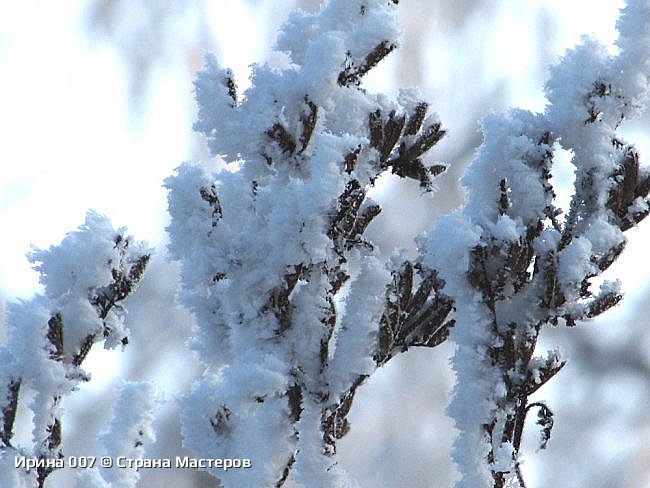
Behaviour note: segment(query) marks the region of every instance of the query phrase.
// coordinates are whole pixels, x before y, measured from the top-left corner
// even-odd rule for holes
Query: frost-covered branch
[[[428,161],[427,152],[445,135],[440,123],[415,91],[402,91],[397,101],[363,91],[360,79],[399,44],[395,15],[396,2],[336,0],[326,3],[317,15],[294,12],[280,33],[277,48],[290,56],[290,69],[254,65],[250,88],[239,99],[231,71],[220,69],[211,55],[195,83],[200,110],[195,129],[207,135],[212,153],[223,156],[235,169],[210,175],[195,165],[182,165],[167,183],[169,188],[171,253],[183,263],[181,301],[196,314],[198,328],[194,345],[207,370],[185,401],[183,427],[186,445],[199,456],[241,457],[255,460],[251,471],[211,471],[228,486],[283,486],[289,479],[307,486],[336,486],[343,478],[336,465],[336,442],[350,430],[347,418],[357,389],[374,371],[398,353],[415,346],[435,346],[446,339],[452,302],[439,292],[443,282],[433,272],[396,256],[392,262],[382,262],[376,246],[365,233],[382,209],[367,193],[381,174],[388,172],[418,181],[425,191],[432,189],[432,179],[446,168]]]
[[[519,466],[521,439],[527,414],[536,407],[544,448],[551,435],[552,411],[542,402],[529,402],[529,396],[560,371],[564,364],[555,350],[541,356],[535,354],[537,340],[544,325],[570,325],[595,317],[617,304],[621,297],[618,282],[603,281],[598,291],[592,291],[591,281],[606,271],[626,247],[623,232],[648,216],[649,170],[640,167],[638,151],[615,132],[621,123],[638,112],[646,98],[650,73],[647,24],[650,12],[646,2],[630,1],[619,19],[619,52],[615,57],[594,41],[586,40],[553,68],[546,89],[549,104],[543,115],[515,109],[504,116],[490,115],[483,121],[484,143],[463,181],[469,191],[469,199],[462,211],[441,219],[431,236],[422,240],[423,262],[435,270],[446,283],[444,290],[455,302],[457,323],[450,336],[458,347],[452,363],[458,377],[449,411],[460,432],[453,454],[462,474],[458,487],[503,487],[510,482],[525,487]],[[558,208],[552,175],[554,157],[561,148],[571,152],[576,175],[573,195],[568,209]]]
[[[111,417],[107,423],[107,429],[98,436],[105,448],[105,454],[114,460],[121,456],[130,460],[143,460],[146,444],[152,444],[156,438],[152,428],[154,417],[153,412],[161,400],[160,394],[155,387],[146,382],[124,382],[117,391],[117,396]],[[126,467],[113,465],[109,468],[102,466],[100,470],[95,467],[77,473],[77,483],[79,488],[83,488],[91,486],[99,488],[108,487],[134,487],[140,478],[138,466],[135,462],[130,462]],[[143,461],[142,465],[147,466]]]
[[[8,342],[0,348],[0,381],[4,388],[0,409],[2,415],[0,456],[3,464],[12,463],[0,469],[0,475],[14,478],[8,486],[21,486],[28,481],[41,488],[50,474],[61,465],[63,450],[61,400],[91,377],[80,367],[94,343],[103,341],[106,348],[127,345],[129,332],[124,325],[125,311],[121,302],[134,291],[143,274],[151,252],[144,246],[124,234],[125,229],[113,230],[108,219],[91,211],[78,231],[68,234],[59,246],[54,246],[47,250],[35,250],[29,257],[40,277],[45,293],[29,301],[16,304],[9,311],[9,323],[12,328]],[[33,412],[33,431],[34,445],[30,448],[14,445],[12,441],[19,403],[25,389],[35,394],[28,408]],[[40,460],[35,473],[29,472],[19,481],[9,454]]]
[[[383,208],[368,195],[382,176],[388,173],[419,182],[419,192],[429,192],[445,165],[433,162],[429,151],[446,135],[441,123],[416,90],[401,90],[395,99],[363,89],[363,78],[400,45],[396,0],[328,0],[317,14],[294,12],[282,28],[275,48],[285,55],[284,67],[253,65],[250,88],[241,93],[232,74],[209,55],[194,84],[199,110],[194,129],[206,136],[211,154],[224,160],[227,167],[214,174],[198,164],[182,164],[168,180],[170,254],[182,264],[179,302],[193,313],[197,323],[190,343],[205,371],[181,400],[183,444],[199,459],[247,459],[247,469],[223,469],[210,462],[206,470],[226,486],[344,486],[348,481],[337,463],[337,444],[350,430],[349,416],[357,391],[377,369],[413,347],[435,347],[449,338],[457,345],[452,363],[457,379],[449,410],[460,432],[452,455],[462,474],[458,487],[491,488],[525,485],[520,464],[523,432],[530,414],[536,414],[543,449],[549,442],[554,421],[551,406],[531,397],[566,364],[556,350],[538,353],[538,341],[544,326],[571,326],[602,314],[622,300],[619,282],[600,279],[626,248],[624,233],[650,214],[650,172],[640,164],[640,152],[617,132],[621,123],[640,112],[647,99],[650,70],[650,7],[646,1],[631,0],[621,14],[616,55],[588,38],[553,67],[546,89],[548,105],[542,114],[517,109],[483,119],[484,141],[463,180],[469,198],[461,209],[439,219],[431,231],[418,238],[419,254],[415,260],[396,250],[388,260],[368,234]],[[0,353],[0,486],[43,486],[63,458],[61,401],[90,377],[81,367],[94,343],[103,341],[106,348],[128,345],[123,302],[137,288],[151,252],[97,214],[89,212],[85,224],[55,247],[30,254],[46,292],[9,310],[10,334]],[[102,439],[107,455],[143,459],[145,444],[154,441],[152,413],[159,401],[154,387],[141,383],[124,383]],[[115,487],[136,485],[138,470],[87,470],[78,473],[78,486]],[[568,208],[560,208],[554,169],[560,151],[570,154],[576,176]],[[14,438],[22,404],[31,392],[34,399],[26,407],[33,415],[33,446],[19,446]],[[38,461],[35,470],[15,470],[10,454]]]

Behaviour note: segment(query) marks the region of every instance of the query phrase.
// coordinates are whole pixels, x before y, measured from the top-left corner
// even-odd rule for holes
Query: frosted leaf
[[[550,149],[547,124],[543,117],[523,110],[512,110],[506,115],[488,114],[482,122],[485,140],[476,158],[471,164],[462,180],[463,185],[470,189],[465,214],[472,215],[477,223],[483,224],[496,220],[499,206],[495,205],[502,199],[502,192],[506,191],[509,207],[507,211],[509,216],[520,220],[519,226],[526,226],[540,218],[550,201],[550,196],[541,183],[546,163],[547,153]],[[503,180],[505,187],[499,185]]]
[[[496,223],[489,223],[486,225],[486,229],[493,238],[506,242],[516,242],[521,236],[521,224],[518,225],[517,222],[507,215],[500,215],[497,219]]]
[[[198,119],[193,126],[194,131],[203,133],[207,136],[211,148],[216,155],[217,147],[214,142],[223,126],[223,112],[236,109],[237,97],[233,72],[226,69],[220,69],[215,56],[207,53],[204,58],[205,68],[198,73],[194,83],[196,99],[199,105]],[[232,157],[236,157],[235,153]]]
[[[637,197],[630,206],[628,213],[628,218],[638,214],[647,213],[649,209],[649,204],[645,199],[641,197]]]
[[[622,231],[616,226],[609,223],[604,219],[594,219],[587,230],[581,236],[588,240],[591,244],[592,248],[591,252],[597,255],[601,255],[607,253],[613,248],[625,242],[625,238]]]
[[[8,353],[14,358],[12,363],[7,365],[8,372],[15,377],[25,377],[32,381],[39,381],[45,384],[50,381],[57,382],[62,380],[62,372],[54,368],[46,367],[52,347],[46,339],[46,331],[44,326],[51,317],[49,309],[50,303],[45,297],[38,297],[28,302],[21,302],[10,305],[8,312],[9,321],[12,325],[12,331],[6,346]]]
[[[226,483],[235,486],[250,484],[257,486],[267,486],[275,482],[278,475],[291,456],[293,449],[291,442],[293,431],[287,419],[287,403],[286,398],[279,396],[271,389],[256,389],[256,395],[247,396],[236,390],[232,390],[232,385],[242,385],[237,381],[246,379],[236,374],[231,377],[206,373],[201,381],[194,384],[191,392],[182,402],[182,430],[185,446],[193,451],[196,457],[205,458],[215,457],[249,459],[253,462],[251,468],[225,471],[217,468],[210,469],[211,474]],[[273,439],[273,442],[259,442],[259,439]]]
[[[418,239],[420,249],[424,256],[424,264],[439,271],[446,284],[445,290],[449,293],[465,293],[466,285],[464,278],[465,273],[469,270],[469,250],[479,242],[481,229],[477,226],[473,226],[461,213],[453,213],[453,214],[439,218],[436,225],[436,231],[428,236],[424,236]]]
[[[369,375],[375,368],[372,356],[377,339],[376,325],[380,320],[384,307],[385,283],[389,282],[389,274],[376,258],[369,258],[361,263],[361,269],[346,298],[346,312],[342,320],[337,336],[336,348],[330,363],[331,372],[330,381],[330,391],[333,397],[343,394],[345,389],[360,375]]]
[[[585,123],[602,112],[597,105],[604,100],[595,91],[594,82],[599,81],[606,86],[610,80],[602,78],[609,76],[612,58],[603,46],[590,38],[583,38],[582,44],[565,54],[560,63],[551,68],[549,80],[546,85],[546,94],[549,101],[546,112],[550,122],[560,137],[560,142],[564,148],[572,148],[575,152],[589,147],[590,141],[589,132],[584,129]],[[606,128],[612,130],[616,120],[605,119]],[[595,106],[591,107],[585,100],[592,102]]]
[[[560,233],[556,229],[552,229],[544,229],[539,236],[535,239],[534,244],[535,251],[540,255],[543,255],[550,251],[556,249],[560,241],[561,237]]]
[[[545,357],[539,356],[533,356],[529,362],[526,373],[531,382],[531,389],[535,391],[544,384],[552,377],[563,368],[566,362],[561,359],[561,353],[559,348],[547,351]]]
[[[329,31],[340,32],[340,36],[347,36],[346,45],[351,47],[351,58],[358,58],[367,54],[379,43],[386,40],[396,42],[400,36],[400,31],[397,27],[395,7],[392,3],[378,0],[367,1],[351,0],[336,0],[325,3],[319,14],[310,14],[300,11],[293,12],[282,27],[276,45],[276,49],[287,53],[295,64],[305,64],[306,52],[312,41],[322,36],[323,32]]]
[[[143,243],[136,242],[129,236],[125,235],[126,228],[114,230],[107,217],[91,211],[87,214],[85,223],[77,230],[69,233],[59,245],[52,246],[47,250],[34,250],[28,257],[40,275],[40,281],[45,287],[45,296],[51,300],[50,315],[60,314],[65,332],[62,336],[63,346],[62,352],[71,357],[78,353],[87,339],[104,338],[106,347],[114,347],[121,343],[128,334],[123,322],[123,313],[118,303],[135,290],[147,264],[151,250]]]
[[[618,280],[604,280],[600,287],[600,294],[617,294],[621,292],[621,285],[622,285],[621,281],[617,279]]]
[[[69,233],[63,240],[60,245],[52,246],[47,250],[34,249],[28,257],[40,275],[39,281],[45,286],[46,295],[51,298],[56,298],[69,294],[87,293],[90,288],[108,284],[112,281],[111,271],[113,262],[118,258],[115,251],[115,240],[125,229],[114,230],[106,217],[92,211],[87,214],[85,223],[77,230]]]
[[[322,456],[320,425],[320,408],[308,400],[306,404],[299,424],[302,435],[298,438],[296,460],[297,465],[292,474],[291,480],[296,482],[300,486],[330,486],[338,488],[346,486],[346,475],[333,461],[331,457]]]

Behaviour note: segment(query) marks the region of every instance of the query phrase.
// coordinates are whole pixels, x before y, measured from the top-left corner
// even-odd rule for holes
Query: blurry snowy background
[[[214,51],[222,64],[233,68],[241,91],[245,86],[250,63],[279,58],[271,51],[276,30],[291,9],[317,10],[318,0],[134,0],[0,1],[0,342],[4,336],[3,305],[39,291],[37,276],[23,255],[33,246],[49,247],[83,222],[86,209],[93,208],[158,249],[137,295],[128,303],[132,341],[123,353],[95,350],[84,364],[94,378],[65,403],[64,440],[67,455],[86,455],[104,425],[116,385],[122,378],[156,380],[168,398],[157,419],[158,440],[146,457],[172,457],[182,453],[174,397],[186,390],[199,369],[183,345],[191,331],[192,317],[173,306],[177,269],[165,261],[166,193],[160,184],[182,161],[208,159],[201,138],[190,130],[196,113],[191,82],[205,51]],[[449,173],[439,180],[435,201],[424,210],[413,186],[387,178],[374,193],[385,210],[374,225],[374,237],[388,252],[395,245],[413,248],[403,237],[424,228],[440,213],[461,204],[462,193],[455,183],[480,142],[479,119],[486,111],[515,106],[539,111],[544,107],[542,88],[549,65],[587,33],[608,44],[615,38],[614,22],[621,0],[402,0],[400,8],[405,29],[403,47],[381,64],[363,85],[370,90],[395,93],[398,86],[418,85],[450,133],[435,150],[435,156],[452,164]],[[622,305],[598,321],[569,330],[551,330],[545,337],[546,346],[561,344],[569,363],[563,371],[535,395],[555,409],[555,428],[547,451],[535,452],[537,433],[533,415],[528,423],[525,467],[529,487],[650,487],[650,265],[647,252],[650,228],[630,230],[628,250],[609,274],[621,278],[627,295]],[[453,379],[447,364],[452,345],[447,344],[432,350],[409,351],[380,371],[360,390],[351,414],[352,431],[340,444],[343,465],[362,486],[450,487],[456,476],[448,454],[455,433],[444,413]],[[141,486],[209,487],[215,480],[197,471],[144,471]],[[643,160],[650,161],[649,118],[624,126],[623,133],[640,147]],[[49,484],[63,487],[71,473],[54,473]],[[17,437],[31,435],[28,428]]]

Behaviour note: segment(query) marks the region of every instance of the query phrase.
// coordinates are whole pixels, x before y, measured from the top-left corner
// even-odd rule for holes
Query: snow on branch
[[[290,481],[310,486],[337,486],[345,480],[336,463],[336,443],[350,430],[347,418],[357,389],[375,370],[397,354],[415,346],[432,347],[444,341],[453,322],[447,319],[454,305],[440,290],[443,283],[432,270],[401,259],[383,263],[377,248],[364,234],[382,208],[367,195],[379,175],[388,172],[418,181],[426,192],[446,166],[431,163],[426,153],[446,134],[439,121],[415,90],[403,90],[397,100],[369,93],[361,87],[363,77],[399,44],[394,2],[333,0],[325,4],[317,15],[294,11],[279,36],[277,48],[289,55],[293,64],[285,70],[255,64],[250,88],[237,97],[231,71],[221,69],[212,55],[195,82],[200,117],[194,128],[206,135],[212,152],[237,165],[237,171],[209,175],[197,165],[182,165],[169,180],[170,251],[182,264],[181,302],[196,314],[197,330],[193,345],[207,369],[184,402],[183,429],[186,444],[198,456],[246,457],[256,460],[250,470],[210,471],[226,486],[281,486]]]
[[[107,218],[90,211],[83,225],[76,231],[69,233],[60,244],[45,250],[35,250],[28,256],[40,275],[40,281],[46,291],[30,300],[13,305],[9,311],[8,320],[11,330],[7,343],[0,348],[0,384],[4,390],[0,404],[1,419],[0,434],[2,463],[14,463],[12,454],[40,460],[38,469],[26,472],[22,482],[29,479],[32,486],[42,487],[53,470],[60,467],[63,451],[61,400],[75,390],[80,382],[90,381],[90,376],[80,367],[94,343],[103,341],[105,349],[128,345],[129,332],[124,324],[125,310],[122,303],[134,290],[142,277],[151,251],[125,234],[125,229],[114,230]],[[34,444],[31,448],[14,445],[13,436],[17,411],[25,389],[35,393],[28,407],[33,414],[33,432]],[[19,476],[11,465],[10,469],[0,469],[0,472],[14,471],[14,476]]]
[[[624,232],[648,216],[650,173],[640,165],[638,149],[624,141],[616,131],[621,123],[639,112],[647,96],[650,71],[647,40],[650,9],[645,2],[632,2],[621,12],[619,55],[610,55],[604,47],[587,38],[553,67],[546,89],[549,104],[542,115],[515,109],[504,115],[488,115],[483,122],[484,142],[463,180],[470,193],[465,208],[440,220],[436,228],[420,242],[424,262],[446,282],[442,290],[455,302],[456,322],[450,337],[458,346],[452,362],[457,377],[449,412],[460,432],[452,453],[462,475],[457,487],[482,487],[525,486],[520,467],[522,433],[528,412],[537,407],[543,449],[548,443],[553,422],[551,409],[542,402],[530,402],[528,397],[562,369],[564,362],[554,350],[544,357],[535,354],[538,337],[544,325],[572,324],[595,317],[618,303],[621,298],[618,282],[604,281],[599,290],[592,290],[591,281],[605,272],[625,248]],[[576,178],[569,209],[558,208],[552,175],[555,154],[560,146],[572,152]]]
[[[107,430],[99,436],[105,448],[105,453],[114,460],[121,456],[129,460],[128,464],[124,467],[114,465],[109,468],[95,469],[100,476],[113,488],[135,486],[140,478],[138,460],[143,461],[141,465],[146,467],[144,456],[146,445],[154,443],[156,438],[152,428],[154,417],[153,413],[161,400],[161,395],[154,386],[146,382],[124,382],[118,389],[112,415],[108,423]],[[81,486],[88,486],[83,484],[85,476],[91,476],[88,472],[77,478]]]

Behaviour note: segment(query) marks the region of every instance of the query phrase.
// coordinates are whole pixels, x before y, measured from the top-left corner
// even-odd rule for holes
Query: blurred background
[[[149,379],[159,384],[167,400],[157,416],[158,441],[147,449],[147,458],[183,455],[175,397],[184,393],[201,369],[184,345],[192,330],[192,316],[173,306],[178,270],[165,260],[166,193],[160,184],[184,160],[209,160],[201,138],[190,130],[196,114],[191,83],[206,51],[214,51],[222,64],[233,69],[241,91],[246,87],[250,63],[272,60],[275,33],[290,9],[318,10],[318,0],[47,0],[0,1],[0,342],[7,330],[2,315],[7,303],[28,298],[39,291],[38,278],[23,255],[33,246],[49,247],[83,222],[88,207],[110,216],[116,227],[126,225],[131,233],[156,247],[156,254],[136,296],[128,304],[132,340],[124,352],[94,349],[84,365],[93,378],[65,402],[64,439],[67,455],[96,455],[95,436],[105,427],[116,387],[123,379]],[[480,142],[479,122],[483,114],[513,106],[543,111],[543,85],[549,66],[587,33],[608,44],[615,38],[614,24],[621,0],[401,0],[400,9],[405,30],[403,46],[380,65],[363,85],[370,90],[395,94],[399,86],[419,86],[449,133],[433,154],[451,165],[432,198],[422,197],[417,186],[385,177],[373,194],[385,210],[372,226],[373,238],[389,253],[393,246],[414,247],[403,238],[431,225],[436,215],[461,205],[463,192],[456,183]],[[555,411],[555,427],[547,450],[536,452],[538,435],[533,414],[527,425],[524,470],[530,487],[650,487],[650,300],[648,246],[650,231],[647,223],[629,232],[629,248],[609,274],[622,279],[626,297],[623,304],[597,321],[570,329],[548,330],[539,348],[561,346],[569,362],[563,371],[535,395]],[[376,373],[358,394],[351,413],[352,431],[340,443],[341,464],[361,486],[449,487],[458,476],[448,455],[454,436],[453,423],[443,414],[454,378],[447,363],[454,347],[449,343],[432,350],[410,350]],[[144,470],[140,486],[210,487],[216,481],[203,473],[184,470]],[[640,146],[642,156],[650,154],[647,117],[624,126],[623,135]],[[50,476],[50,486],[70,486],[71,472],[64,470]],[[28,443],[31,428],[24,418],[18,436]]]

